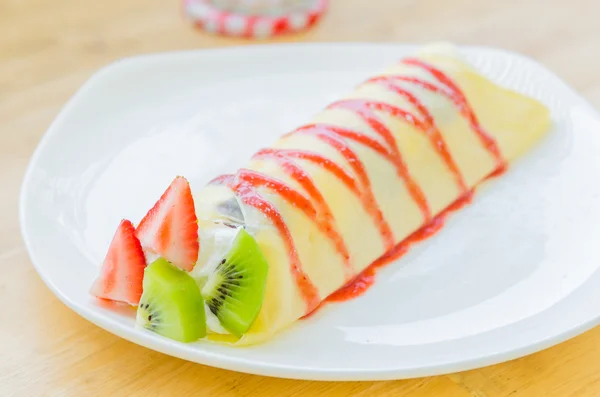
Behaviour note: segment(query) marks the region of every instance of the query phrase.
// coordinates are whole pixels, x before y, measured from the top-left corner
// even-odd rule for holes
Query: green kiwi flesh
[[[210,310],[219,319],[221,326],[239,338],[246,333],[255,320],[261,308],[264,296],[268,271],[268,264],[254,238],[243,229],[240,229],[234,240],[230,249],[209,277],[202,289],[202,293]]]
[[[194,279],[187,273],[177,268],[164,259],[160,258],[147,266],[144,272],[143,291],[137,311],[136,322],[139,326],[171,339],[183,342],[190,342],[206,336],[206,324],[204,308],[204,301],[201,294],[200,289]]]

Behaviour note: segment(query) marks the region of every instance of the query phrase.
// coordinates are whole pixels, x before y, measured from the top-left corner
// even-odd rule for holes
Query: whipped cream
[[[198,262],[190,274],[199,284],[202,287],[229,250],[241,224],[228,223],[224,223],[213,221],[199,221],[199,229],[200,251]],[[220,323],[217,317],[211,311],[205,302],[205,307],[207,327],[210,332],[222,334],[231,334]]]

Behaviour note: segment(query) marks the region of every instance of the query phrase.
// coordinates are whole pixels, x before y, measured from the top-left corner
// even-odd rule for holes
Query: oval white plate
[[[155,350],[200,363],[249,373],[304,379],[341,380],[391,379],[439,374],[491,364],[529,354],[579,334],[600,322],[600,179],[600,118],[584,100],[539,64],[515,54],[485,48],[462,48],[467,58],[484,73],[500,83],[539,98],[551,108],[555,127],[544,141],[503,176],[480,189],[474,203],[453,216],[440,234],[416,247],[402,259],[379,272],[376,285],[362,297],[342,304],[330,304],[308,319],[300,321],[265,344],[247,348],[235,348],[205,342],[182,344],[133,328],[133,316],[103,308],[87,295],[118,221],[125,217],[137,222],[176,174],[187,176],[196,190],[217,174],[240,167],[255,150],[266,145],[371,74],[414,50],[411,45],[324,44],[250,47],[143,56],[120,61],[96,73],[72,99],[49,129],[34,155],[25,178],[20,203],[21,228],[31,258],[43,280],[62,301],[85,318],[122,337]]]

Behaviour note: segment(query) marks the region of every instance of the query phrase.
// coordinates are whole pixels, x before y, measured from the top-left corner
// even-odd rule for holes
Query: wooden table
[[[179,0],[112,0],[92,1],[70,0],[0,0],[0,213],[2,229],[0,236],[0,301],[7,305],[0,321],[0,396],[257,396],[314,395],[484,397],[507,396],[600,396],[600,328],[540,353],[507,363],[458,374],[402,381],[334,383],[284,380],[241,374],[190,363],[148,350],[116,337],[80,318],[56,299],[37,276],[23,247],[17,219],[18,191],[27,162],[38,141],[63,104],[96,69],[119,58],[141,53],[245,44],[249,42],[213,37],[196,31],[181,19]],[[443,39],[463,43],[497,46],[525,53],[539,60],[565,79],[593,103],[600,107],[600,28],[597,23],[600,7],[598,0],[332,0],[330,11],[319,25],[307,33],[278,39],[273,41],[376,41],[421,42]]]

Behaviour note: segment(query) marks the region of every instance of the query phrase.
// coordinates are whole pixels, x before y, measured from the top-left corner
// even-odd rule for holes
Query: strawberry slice
[[[177,177],[154,206],[141,221],[136,231],[136,235],[140,240],[143,247],[153,253],[157,254],[183,270],[191,271],[197,261],[199,252],[198,225],[192,193],[188,181],[182,177]]]
[[[141,244],[135,234],[135,229],[132,223],[127,220],[122,220],[116,232],[110,245],[102,266],[100,275],[94,283],[90,291],[91,294],[97,297],[114,301],[124,302],[133,305],[138,305],[142,292],[142,284],[146,263]]]

